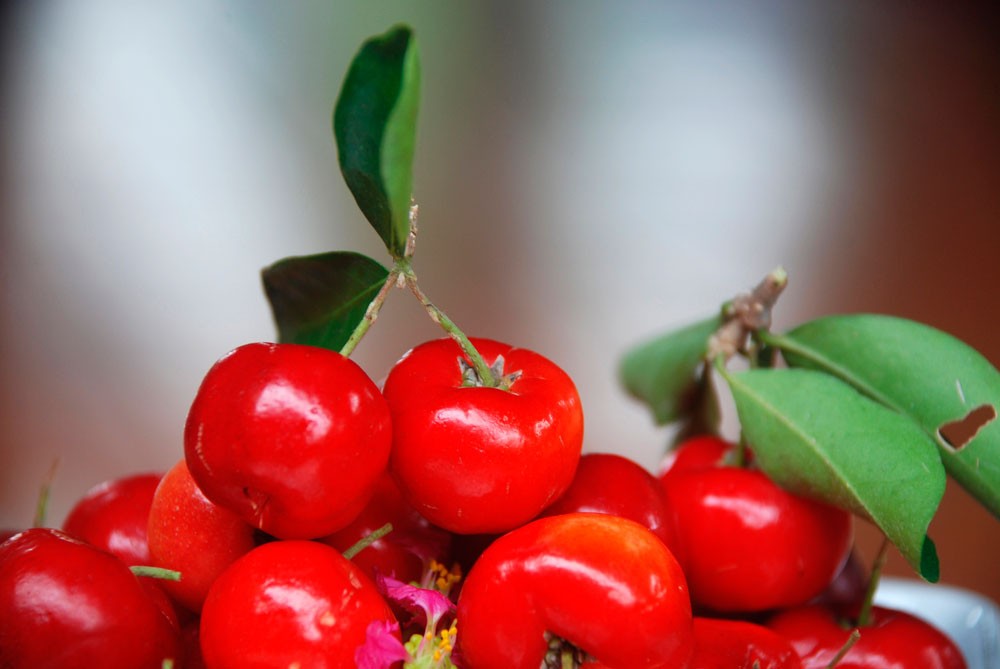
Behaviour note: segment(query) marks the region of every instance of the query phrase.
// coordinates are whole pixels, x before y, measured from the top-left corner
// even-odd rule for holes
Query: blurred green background
[[[0,223],[0,525],[15,527],[30,523],[39,483],[58,456],[50,520],[57,524],[78,495],[105,478],[168,467],[180,457],[183,420],[200,378],[216,358],[241,343],[275,337],[258,271],[281,257],[347,248],[385,258],[378,239],[364,222],[339,175],[329,116],[349,60],[364,39],[400,21],[412,24],[421,47],[424,80],[415,173],[422,228],[415,265],[425,291],[467,331],[539,350],[577,379],[587,418],[586,450],[622,452],[654,470],[668,438],[621,390],[614,375],[619,354],[640,340],[706,315],[780,264],[791,280],[777,312],[778,328],[835,311],[879,311],[920,320],[954,333],[1000,363],[996,292],[1000,278],[1000,63],[995,46],[1000,23],[988,4],[865,2],[459,2],[184,1],[165,3],[48,1],[4,4]],[[1000,598],[1000,525],[959,490],[950,490],[932,531],[942,557],[943,579]],[[440,333],[408,295],[397,293],[354,356],[377,381],[408,347]],[[858,542],[870,554],[878,539],[864,526]]]

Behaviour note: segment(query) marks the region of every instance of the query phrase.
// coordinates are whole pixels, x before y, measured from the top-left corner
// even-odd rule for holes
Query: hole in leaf
[[[939,428],[938,432],[943,441],[950,447],[959,451],[972,441],[981,429],[997,418],[997,411],[995,407],[987,403],[974,409],[961,419],[945,423]]]

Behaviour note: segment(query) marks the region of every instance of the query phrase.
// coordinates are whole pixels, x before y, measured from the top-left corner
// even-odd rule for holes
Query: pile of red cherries
[[[294,344],[253,343],[229,352],[208,371],[193,401],[184,431],[184,457],[170,471],[104,482],[77,502],[60,529],[32,527],[0,543],[0,668],[95,667],[114,669],[388,667],[768,669],[890,667],[964,668],[961,653],[944,634],[912,616],[865,603],[867,576],[852,556],[853,526],[849,512],[785,492],[753,466],[752,447],[735,464],[736,445],[711,434],[687,439],[670,452],[656,475],[620,455],[583,452],[583,412],[574,382],[556,364],[536,353],[485,339],[472,341],[495,375],[484,385],[455,342],[447,338],[419,344],[394,365],[380,390],[357,364],[335,351]]]

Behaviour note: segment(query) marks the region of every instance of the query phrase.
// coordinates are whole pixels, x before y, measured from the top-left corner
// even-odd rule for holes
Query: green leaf
[[[947,472],[996,516],[1000,518],[1000,420],[996,420],[1000,403],[1000,372],[978,352],[953,336],[921,323],[889,316],[863,314],[828,317],[809,322],[775,339],[789,365],[822,370],[837,376],[867,395],[909,417],[918,424],[937,446]]]
[[[699,377],[709,338],[722,323],[721,316],[715,316],[666,334],[638,346],[627,352],[620,363],[619,372],[620,378],[627,392],[649,406],[658,424],[664,424],[686,416],[696,409],[699,403],[698,398],[702,396]]]
[[[412,169],[420,86],[420,66],[417,46],[410,28],[397,25],[384,34],[370,39],[364,43],[350,66],[334,110],[333,123],[342,175],[363,213],[379,235],[393,258],[404,256],[409,230],[409,214],[412,191]]]
[[[933,443],[912,421],[864,396],[840,380],[821,372],[799,369],[762,369],[726,375],[734,398],[741,426],[760,467],[779,485],[795,493],[816,498],[872,520],[898,548],[914,569],[931,582],[939,578],[939,563],[933,542],[927,536],[927,530],[945,490],[946,475]]]
[[[331,252],[310,256],[286,258],[263,270],[262,277],[265,292],[270,304],[281,342],[305,344],[340,351],[364,316],[367,308],[388,277],[389,271],[379,263],[361,254],[350,252]]]

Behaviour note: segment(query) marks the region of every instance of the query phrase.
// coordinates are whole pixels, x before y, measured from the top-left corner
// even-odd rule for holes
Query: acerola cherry
[[[542,512],[546,516],[575,512],[605,513],[631,519],[645,526],[669,545],[673,543],[670,525],[670,516],[659,481],[639,464],[623,456],[609,453],[588,453],[581,457],[573,481],[567,491]]]
[[[156,490],[148,517],[148,539],[152,565],[181,572],[181,581],[164,581],[160,584],[173,599],[191,611],[198,612],[212,583],[228,566],[255,546],[255,529],[231,511],[215,504],[206,498],[192,478],[185,461],[181,460],[165,475]]]
[[[91,489],[72,507],[61,527],[65,532],[94,546],[112,553],[128,565],[150,565],[150,556],[147,541],[147,529],[149,512],[155,490],[162,475],[149,473],[129,476],[104,482]]]
[[[959,649],[951,639],[930,624],[905,612],[873,606],[871,623],[860,629],[860,636],[836,665],[837,669],[891,669],[917,667],[924,669],[966,669],[966,663]],[[843,622],[851,617],[822,605],[811,605],[780,612],[766,624],[789,641],[801,658],[803,669],[825,669],[844,646],[854,628]]]
[[[373,622],[395,624],[393,614],[373,584],[360,570],[333,548],[314,541],[277,541],[261,545],[235,562],[214,583],[203,606],[200,630],[201,646],[205,664],[213,669],[269,669],[275,667],[309,667],[324,668],[353,667],[356,649],[365,641],[367,628]]]
[[[486,362],[501,368],[509,382],[506,388],[484,387],[470,380],[461,348],[450,338],[422,343],[403,356],[390,371],[383,388],[391,411],[394,437],[390,468],[405,498],[432,523],[459,534],[503,532],[529,521],[570,485],[579,459],[583,434],[583,414],[575,385],[565,372],[542,355],[487,339],[471,340]]]
[[[130,569],[117,557],[54,529],[32,528],[0,544],[0,667],[30,667],[34,669],[88,669],[95,667],[110,669],[161,669],[165,660],[176,661],[179,655],[178,631]]]
[[[481,669],[537,669],[548,651],[547,632],[593,656],[599,663],[613,669],[671,668],[685,666],[693,649],[692,612],[684,575],[670,551],[652,532],[634,521],[604,514],[578,513],[541,518],[507,533],[490,545],[471,568],[459,595],[457,649],[465,666]]]
[[[801,663],[795,650],[787,639],[767,627],[746,621],[709,618],[695,616],[694,624],[695,652],[688,669],[801,669]]]
[[[403,499],[394,480],[386,473],[380,480],[370,501],[360,515],[348,527],[319,540],[343,552],[388,523],[392,524],[392,531],[386,536],[376,540],[354,556],[351,561],[371,578],[375,578],[376,571],[385,576],[391,576],[403,582],[420,581],[428,565],[434,560],[446,564],[450,557],[451,534],[432,525]]]
[[[302,345],[257,343],[241,346],[220,359],[207,373],[191,406],[184,433],[185,455],[192,475],[208,499],[241,515],[248,523],[278,538],[314,538],[327,535],[347,525],[360,513],[387,464],[392,437],[388,407],[374,383],[356,363],[334,351]]]
[[[668,479],[673,474],[684,471],[709,469],[725,465],[725,458],[734,450],[735,445],[715,435],[699,435],[689,438],[666,453],[660,464],[658,475],[661,482]]]
[[[751,612],[801,605],[818,595],[830,584],[846,560],[853,542],[853,519],[846,511],[792,494],[780,488],[760,471],[721,466],[667,472],[663,481],[667,504],[671,511],[676,542],[671,547],[685,570],[694,606],[717,612]]]

